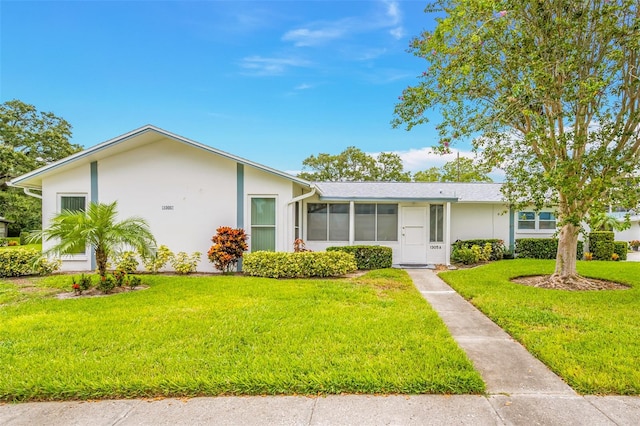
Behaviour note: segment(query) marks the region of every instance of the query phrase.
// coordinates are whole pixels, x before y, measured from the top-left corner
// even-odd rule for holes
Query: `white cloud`
[[[264,76],[281,75],[288,69],[292,67],[307,67],[311,65],[309,61],[299,58],[292,57],[286,58],[271,58],[259,56],[250,56],[242,59],[240,66],[246,70],[245,74],[260,76]]]
[[[344,28],[342,22],[337,22],[327,27],[318,29],[300,28],[289,31],[283,35],[282,40],[285,41],[292,41],[296,47],[312,46],[319,45],[331,40],[341,38],[346,32],[346,28]]]
[[[384,0],[378,3],[384,5],[384,12],[378,11],[365,16],[349,17],[333,21],[321,21],[311,22],[298,28],[288,31],[282,36],[282,40],[293,42],[295,46],[301,47],[321,45],[334,40],[341,39],[354,34],[372,32],[384,29],[389,29],[388,33],[397,40],[405,36],[405,31],[402,25],[402,14],[399,2],[395,1]]]
[[[294,86],[294,90],[305,90],[313,88],[314,86],[309,84],[303,83],[295,87]]]
[[[391,19],[392,25],[398,24],[402,21],[402,17],[398,2],[396,1],[387,1],[383,2],[387,5],[387,16]]]
[[[402,27],[398,27],[389,31],[389,32],[394,38],[398,40],[404,37],[405,33],[404,28]]]
[[[366,61],[378,58],[387,52],[387,49],[383,48],[373,48],[371,49],[367,49],[356,52],[353,56],[354,59],[362,61]]]

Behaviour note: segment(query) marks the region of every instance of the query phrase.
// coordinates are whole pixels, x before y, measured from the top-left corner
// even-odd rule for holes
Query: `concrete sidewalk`
[[[353,395],[318,397],[218,397],[185,399],[127,400],[88,402],[60,402],[9,404],[0,405],[0,425],[281,425],[542,425],[640,425],[640,397],[610,397],[580,396],[492,322],[456,293],[429,269],[408,270],[418,289],[439,314],[460,346],[464,349],[486,382],[488,395],[482,396],[466,395],[460,396],[418,395],[370,396]]]

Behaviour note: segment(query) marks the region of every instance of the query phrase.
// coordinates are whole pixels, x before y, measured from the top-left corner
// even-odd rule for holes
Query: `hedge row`
[[[43,257],[39,250],[31,249],[19,249],[15,250],[0,251],[0,277],[13,277],[37,274],[46,274],[51,273],[59,269],[61,262],[58,260],[49,260]]]
[[[545,238],[522,238],[520,239],[516,239],[515,250],[516,256],[520,258],[549,259],[555,259],[557,255],[558,241],[557,239]],[[577,259],[582,259],[583,253],[583,242],[578,240],[577,249]]]
[[[352,246],[343,246],[327,247],[326,252],[339,251],[349,253],[353,255],[357,265],[357,269],[362,270],[368,270],[390,268],[392,265],[392,249],[389,247],[361,245],[356,245]]]
[[[357,270],[357,264],[352,254],[339,251],[327,252],[301,252],[295,253],[258,251],[243,255],[243,272],[248,275],[275,278],[295,278],[340,276]]]
[[[615,241],[614,244],[614,254],[615,252],[618,256],[620,261],[621,260],[627,260],[628,244],[626,241]]]
[[[592,254],[593,260],[611,260],[615,249],[614,238],[614,233],[610,231],[596,231],[589,233],[589,250]]]
[[[492,249],[491,254],[489,260],[499,260],[503,258],[506,250],[503,240],[495,239],[473,239],[471,240],[459,240],[455,241],[452,245],[452,254],[455,250],[457,253],[461,249],[470,249],[474,246],[477,246],[483,249],[487,243],[491,245]]]

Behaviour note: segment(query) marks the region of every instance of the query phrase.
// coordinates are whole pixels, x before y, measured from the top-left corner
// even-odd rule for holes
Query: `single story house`
[[[43,227],[47,227],[51,218],[63,209],[84,209],[89,202],[111,202],[117,199],[120,217],[140,216],[147,220],[158,243],[166,245],[174,252],[203,252],[198,271],[214,271],[206,256],[212,237],[220,226],[243,227],[249,236],[249,251],[267,250],[292,251],[294,240],[302,238],[309,248],[316,251],[338,245],[371,244],[388,246],[393,249],[393,261],[397,264],[450,264],[451,243],[459,239],[495,238],[504,240],[506,245],[513,245],[516,238],[552,236],[557,228],[553,212],[513,211],[503,203],[499,183],[311,182],[177,135],[153,126],[147,125],[11,180],[28,194],[42,199]],[[96,269],[92,251],[88,246],[84,252],[65,257],[62,270],[85,271]],[[51,245],[45,242],[44,249]]]

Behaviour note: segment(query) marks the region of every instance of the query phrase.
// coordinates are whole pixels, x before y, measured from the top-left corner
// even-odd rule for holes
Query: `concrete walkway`
[[[56,402],[13,404],[0,404],[0,425],[241,425],[515,425],[640,425],[640,397],[610,397],[580,396],[492,322],[457,294],[429,269],[408,270],[418,289],[439,314],[460,346],[464,349],[486,382],[488,395],[482,396],[467,395],[459,396],[421,395],[367,396],[355,395],[316,397],[215,397],[184,399],[130,400],[87,402]]]

